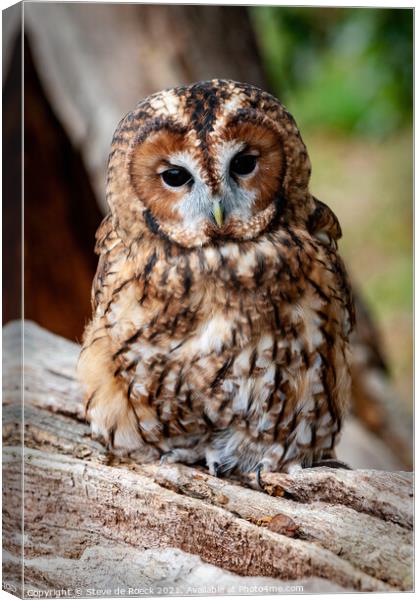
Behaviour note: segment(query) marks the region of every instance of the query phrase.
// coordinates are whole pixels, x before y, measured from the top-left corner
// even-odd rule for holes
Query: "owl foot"
[[[265,488],[261,478],[261,474],[265,472],[273,472],[273,468],[266,468],[270,466],[267,462],[261,461],[257,466],[255,470],[256,481],[257,485],[260,490],[265,491]],[[302,470],[302,465],[299,463],[290,463],[286,468],[286,472],[290,475],[292,475]]]
[[[201,459],[203,458],[203,453],[199,449],[189,448],[176,448],[169,451],[163,453],[160,458],[160,464],[162,465],[166,463],[168,464],[177,463],[189,464],[189,465],[197,463]]]
[[[217,462],[213,462],[208,465],[209,472],[212,476],[219,477],[221,476],[222,470],[220,464]]]
[[[300,463],[292,463],[287,466],[287,472],[290,476],[291,475],[295,474],[301,471],[303,467],[302,466]]]
[[[173,451],[168,451],[164,453],[163,453],[160,458],[160,465],[164,465],[166,463],[171,463],[176,462],[176,457],[174,460],[173,455]]]
[[[264,491],[264,487],[261,480],[261,472],[264,468],[264,466],[261,462],[260,464],[258,464],[255,470],[256,482],[259,489]]]
[[[273,471],[273,466],[272,462],[268,459],[262,459],[257,465],[255,472],[256,481],[257,485],[260,490],[265,491],[265,488],[263,483],[261,479],[261,474],[265,472],[267,473]]]

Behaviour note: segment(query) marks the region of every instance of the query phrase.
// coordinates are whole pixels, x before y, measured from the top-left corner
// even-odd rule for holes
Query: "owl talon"
[[[163,465],[167,463],[173,455],[173,451],[168,451],[164,453],[163,453],[160,458],[160,465]]]
[[[220,464],[216,462],[215,462],[210,465],[209,466],[209,471],[212,476],[219,477],[221,476],[221,472],[222,472]]]
[[[287,469],[287,473],[290,475],[294,475],[298,473],[302,470],[303,467],[302,467],[301,463],[292,463],[288,465]]]
[[[263,464],[259,464],[256,468],[255,473],[257,485],[259,489],[264,491],[264,487],[262,483],[261,476],[261,471],[263,470],[264,466]]]

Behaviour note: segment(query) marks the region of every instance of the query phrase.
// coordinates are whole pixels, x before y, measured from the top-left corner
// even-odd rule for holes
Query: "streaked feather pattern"
[[[310,162],[294,120],[276,99],[254,87],[227,81],[215,80],[166,91],[146,99],[120,123],[113,141],[109,165],[108,196],[111,212],[98,230],[96,250],[100,256],[92,292],[93,318],[86,331],[78,370],[87,390],[87,414],[95,432],[100,433],[116,452],[143,449],[145,453],[191,464],[204,458],[211,472],[291,469],[333,455],[349,396],[348,335],[354,322],[351,293],[345,270],[335,246],[341,232],[336,216],[308,192]],[[165,191],[154,173],[163,160],[173,160],[180,152],[191,157],[195,185],[182,191]],[[232,183],[222,163],[234,140],[259,151],[257,173]],[[212,198],[220,198],[227,210],[226,223],[220,228],[210,218]],[[254,200],[240,213],[245,190]],[[196,197],[200,207],[187,218]]]

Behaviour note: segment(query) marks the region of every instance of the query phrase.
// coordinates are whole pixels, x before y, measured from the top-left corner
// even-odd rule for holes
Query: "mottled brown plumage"
[[[309,193],[310,161],[294,120],[276,98],[254,87],[230,81],[214,80],[158,93],[143,101],[121,121],[114,136],[109,163],[107,197],[111,211],[98,230],[96,250],[100,256],[92,293],[93,318],[85,333],[78,371],[87,391],[86,413],[95,432],[103,435],[115,452],[138,450],[191,464],[204,458],[211,472],[291,469],[332,456],[351,388],[347,360],[348,337],[353,321],[353,308],[347,276],[336,249],[341,230],[334,213]]]

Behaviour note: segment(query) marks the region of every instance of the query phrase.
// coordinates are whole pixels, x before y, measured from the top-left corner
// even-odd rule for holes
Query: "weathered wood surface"
[[[92,440],[83,418],[82,393],[73,375],[79,347],[26,321],[24,330],[25,442],[25,577],[27,589],[109,589],[112,596],[116,588],[148,588],[151,593],[160,593],[168,586],[186,595],[200,589],[212,593],[211,585],[219,585],[218,593],[256,593],[256,587],[285,591],[285,586],[303,585],[304,591],[361,590],[408,590],[412,588],[412,478],[411,473],[362,470],[309,469],[295,475],[273,474],[263,476],[265,492],[255,490],[253,477],[246,486],[236,481],[211,477],[204,469],[175,465],[142,464],[137,460],[112,458],[98,441]],[[6,497],[4,505],[4,579],[19,584],[19,537],[15,530],[21,514],[19,504],[21,451],[20,444],[20,324],[14,323],[4,328],[4,481]],[[358,426],[353,425],[351,433],[356,447]],[[344,459],[352,463],[350,442]]]

